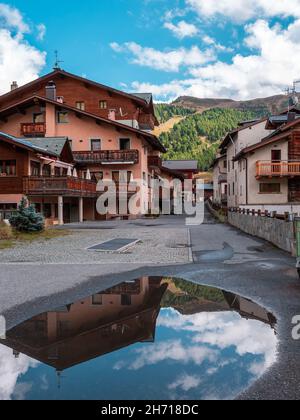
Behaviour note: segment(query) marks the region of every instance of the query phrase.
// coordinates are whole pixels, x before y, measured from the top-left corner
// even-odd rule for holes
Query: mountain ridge
[[[274,113],[282,111],[288,107],[288,96],[281,94],[283,95],[276,95],[264,98],[259,98],[248,100],[236,100],[224,98],[199,98],[191,96],[179,96],[176,100],[172,102],[171,106],[178,106],[189,109],[194,109],[198,112],[202,112],[211,109],[215,108],[245,110],[264,110],[268,113]],[[300,94],[297,94],[298,99],[300,99]]]

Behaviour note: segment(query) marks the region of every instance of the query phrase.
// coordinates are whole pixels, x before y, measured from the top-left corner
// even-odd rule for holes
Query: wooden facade
[[[109,119],[113,115],[117,121],[135,120],[139,122],[143,128],[153,129],[158,123],[154,113],[154,108],[152,100],[149,103],[142,99],[134,96],[88,80],[60,70],[58,70],[49,74],[14,91],[0,97],[0,110],[35,95],[45,97],[46,95],[46,87],[50,81],[53,81],[56,87],[56,96],[60,102],[75,107],[81,106],[81,109],[98,116]],[[112,115],[111,111],[114,111]]]

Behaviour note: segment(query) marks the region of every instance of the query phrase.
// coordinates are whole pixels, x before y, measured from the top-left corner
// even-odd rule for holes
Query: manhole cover
[[[99,244],[97,244],[89,248],[88,249],[88,250],[100,252],[121,252],[126,250],[134,245],[140,241],[137,239],[130,239],[118,238],[120,239],[115,239]]]

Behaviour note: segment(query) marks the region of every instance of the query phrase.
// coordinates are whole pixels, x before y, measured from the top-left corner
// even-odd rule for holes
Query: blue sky
[[[158,101],[169,101],[183,94],[201,97],[228,97],[236,99],[247,99],[281,93],[295,79],[300,79],[300,0],[196,0],[91,0],[71,2],[64,0],[43,1],[37,6],[36,0],[16,0],[12,2],[0,2],[0,93],[7,91],[12,80],[17,80],[20,85],[51,70],[54,60],[54,49],[58,50],[65,70],[129,91],[152,91]]]

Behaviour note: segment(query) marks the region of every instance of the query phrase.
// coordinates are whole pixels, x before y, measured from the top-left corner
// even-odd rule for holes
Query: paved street
[[[6,315],[10,327],[37,314],[100,291],[124,280],[134,279],[143,275],[166,275],[175,276],[203,284],[217,286],[249,298],[271,311],[278,318],[278,362],[241,398],[299,398],[300,357],[300,343],[291,339],[292,317],[300,312],[300,284],[295,267],[295,260],[287,254],[260,240],[248,236],[229,226],[217,223],[210,215],[206,215],[205,224],[191,228],[189,234],[183,217],[162,217],[156,220],[142,220],[127,222],[116,221],[94,225],[86,224],[79,229],[74,224],[74,235],[69,237],[72,261],[63,260],[71,256],[60,255],[60,239],[55,239],[45,245],[45,250],[41,249],[41,244],[33,244],[17,251],[8,251],[0,255],[1,264],[0,277],[1,292],[0,303],[1,312]],[[95,244],[95,239],[101,241],[123,236],[142,239],[142,244],[136,245],[126,254],[104,254],[100,256],[101,264],[91,260],[84,265],[79,251],[85,252],[82,245]],[[34,263],[37,253],[43,256],[40,264]],[[191,250],[188,248],[191,240]]]

